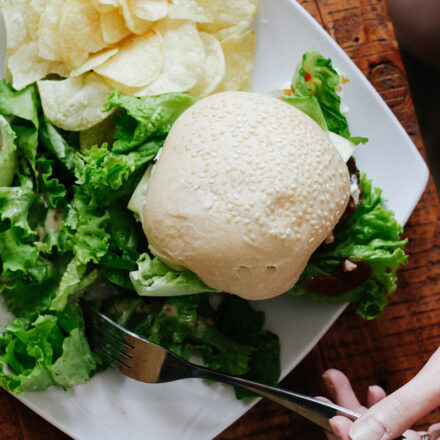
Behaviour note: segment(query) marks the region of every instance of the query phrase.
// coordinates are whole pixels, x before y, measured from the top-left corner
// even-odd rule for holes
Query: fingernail
[[[335,391],[334,385],[333,384],[329,377],[328,377],[325,372],[322,376],[324,383],[325,381],[326,386],[330,392],[334,395]]]
[[[372,417],[367,417],[354,423],[352,427],[349,432],[350,440],[386,440],[385,433],[385,428],[377,422],[377,420]]]

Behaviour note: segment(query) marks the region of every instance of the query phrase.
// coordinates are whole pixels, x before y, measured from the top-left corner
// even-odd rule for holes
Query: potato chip
[[[180,19],[189,20],[200,23],[212,23],[216,14],[218,7],[218,2],[211,0],[172,0],[169,6],[168,16],[172,19]]]
[[[68,77],[70,73],[70,69],[68,69],[64,63],[60,62],[52,62],[51,66],[50,71],[49,73],[54,74],[56,74],[62,77]]]
[[[114,9],[113,11],[105,13],[101,13],[100,19],[102,32],[105,43],[109,44],[113,44],[118,42],[129,35],[130,33],[129,29],[126,27],[124,18],[121,14],[119,9]]]
[[[84,64],[80,66],[76,69],[71,71],[70,74],[71,77],[75,77],[95,69],[103,64],[113,56],[117,54],[119,50],[116,46],[115,48],[110,49],[99,52],[90,56]]]
[[[110,86],[114,89],[116,89],[123,94],[129,96],[136,96],[146,87],[130,87],[128,86],[113,80],[104,76],[103,75],[103,80]]]
[[[48,1],[44,10],[40,17],[37,34],[40,57],[49,60],[55,61],[61,59],[59,39],[59,23],[61,16],[61,9],[57,3],[53,0]]]
[[[243,34],[236,36],[231,36],[222,41],[221,44],[225,58],[226,64],[226,72],[222,81],[215,92],[242,90],[248,83],[252,70],[256,46],[256,42],[255,33],[250,30]]]
[[[6,29],[7,50],[12,50],[17,48],[29,39],[25,17],[25,10],[26,6],[23,4],[12,4],[12,3],[2,7],[2,12]]]
[[[12,82],[13,86],[16,90],[20,90],[26,86],[45,77],[50,72],[52,63],[39,57],[38,52],[38,45],[36,41],[31,41],[24,44],[9,56],[7,60],[7,66],[12,76]]]
[[[140,18],[144,20],[151,21],[157,21],[167,16],[168,10],[168,0],[129,0],[130,4],[130,8],[133,14]]]
[[[144,34],[128,38],[119,44],[119,52],[103,64],[93,69],[99,74],[130,87],[140,87],[145,86],[153,82],[158,76],[161,71],[164,59],[164,49],[161,35],[155,31],[151,30]]]
[[[212,93],[219,85],[225,75],[226,69],[225,64],[225,60],[222,48],[219,41],[212,35],[208,33],[201,32],[200,36],[204,45],[205,55],[205,60],[204,58],[202,73],[197,83],[189,92],[194,96],[204,97]]]
[[[26,2],[27,1],[21,2],[29,5],[32,10],[32,14],[35,15],[39,16],[43,13],[46,6],[46,4],[48,0],[29,0]]]
[[[250,23],[246,22],[241,22],[237,24],[237,25],[222,29],[214,33],[219,40],[222,41],[229,37],[234,36],[240,35],[244,33],[249,30],[250,26]]]
[[[18,48],[22,43],[29,42],[35,37],[37,27],[38,29],[39,16],[34,9],[32,0],[28,3],[12,1],[4,4],[0,4],[4,20],[6,30],[7,42],[7,49],[10,53],[12,49]]]
[[[222,0],[218,2],[218,8],[213,23],[199,24],[199,30],[214,33],[220,41],[232,35],[244,33],[250,26],[257,13],[257,0],[242,0],[238,3],[237,0]]]
[[[84,63],[90,54],[102,50],[106,45],[102,35],[100,20],[100,15],[88,0],[70,0],[61,2],[62,11],[60,23],[60,46],[62,55],[62,59],[70,68],[76,68]]]
[[[135,96],[153,96],[165,93],[189,91],[195,85],[201,74],[203,61],[205,55],[203,44],[196,27],[194,23],[187,21],[165,19],[157,23],[155,27],[162,36],[164,43],[164,60],[162,70],[156,80],[151,84],[135,94]]]
[[[92,4],[97,11],[101,13],[105,13],[110,12],[118,8],[119,6],[119,0],[91,0]]]
[[[37,39],[37,36],[39,24],[39,20],[41,15],[44,11],[46,4],[46,0],[30,0],[27,5],[25,1],[26,8],[25,11],[25,17],[27,28],[29,34],[33,40]]]
[[[140,18],[134,14],[130,6],[129,0],[120,0],[123,15],[127,28],[133,33],[140,35],[146,32],[151,27],[152,23],[151,21],[147,21]]]
[[[60,81],[50,80],[42,80],[37,83],[45,116],[56,126],[65,130],[74,131],[79,131],[87,129],[97,124],[106,118],[110,113],[102,111],[103,105],[112,89],[95,73],[89,73],[78,77],[65,79]]]

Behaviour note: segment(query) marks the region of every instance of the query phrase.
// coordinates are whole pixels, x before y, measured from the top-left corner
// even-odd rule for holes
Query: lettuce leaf
[[[0,79],[0,113],[5,116],[15,121],[17,118],[23,121],[29,121],[37,130],[39,126],[38,115],[40,105],[35,92],[35,88],[33,86],[29,86],[19,91],[14,90],[12,86],[7,83],[5,79]]]
[[[47,259],[37,257],[37,263],[30,267],[25,265],[26,272],[21,276],[4,276],[0,277],[0,290],[6,299],[9,310],[19,317],[34,317],[48,309],[55,294],[60,278],[59,272],[51,262]]]
[[[9,187],[0,187],[0,231],[4,231],[13,228],[21,237],[35,237],[35,232],[31,227],[28,219],[30,210],[36,197],[33,188],[33,184],[31,180],[25,179],[21,186]]]
[[[186,295],[209,292],[215,292],[216,290],[204,284],[197,275],[190,271],[184,269],[180,271],[172,269],[166,265],[157,257],[152,258],[146,253],[141,255],[138,261],[138,270],[130,273],[130,279],[137,293],[141,296],[175,296]]]
[[[1,135],[0,144],[0,187],[3,187],[11,185],[17,168],[17,148],[15,142],[16,135],[5,118],[0,115],[0,137]]]
[[[80,262],[77,258],[73,258],[67,266],[62,277],[51,304],[50,309],[61,311],[66,308],[69,298],[74,295],[78,295],[85,291],[89,287],[98,279],[98,271],[95,269],[87,274],[87,265]]]
[[[111,238],[110,245],[110,249],[118,253],[121,258],[136,264],[139,257],[138,247],[139,237],[143,235],[142,227],[135,219],[131,212],[126,209],[128,198],[122,198],[112,203],[113,204],[107,209],[110,217],[109,226],[109,231]]]
[[[67,307],[65,311],[52,314],[47,313],[42,314],[32,321],[24,318],[17,318],[8,325],[0,338],[0,386],[17,394],[26,391],[41,390],[53,385],[57,385],[66,389],[90,379],[92,373],[96,368],[96,362],[90,350],[84,331],[84,324],[80,307],[72,304]]]
[[[0,234],[0,254],[2,265],[1,280],[3,293],[6,297],[9,308],[18,316],[33,316],[49,308],[51,304],[58,310],[62,310],[66,305],[70,297],[80,292],[97,279],[97,271],[86,268],[89,262],[98,263],[107,252],[109,236],[106,230],[109,216],[89,195],[83,193],[79,187],[73,187],[73,199],[69,202],[66,188],[54,174],[54,160],[47,159],[46,155],[41,155],[36,162],[39,175],[39,185],[33,184],[27,176],[20,175],[23,185],[19,187],[0,188],[1,223],[5,231]],[[46,224],[46,218],[54,212],[56,206],[57,214],[61,219],[60,229],[50,230],[50,226]],[[68,262],[72,257],[72,252],[77,266],[73,263],[68,266]],[[65,259],[62,254],[67,254]]]
[[[15,91],[3,78],[0,82],[0,114],[7,118],[13,129],[17,135],[17,141],[18,149],[28,161],[34,171],[35,170],[38,142],[39,116],[40,104],[37,98],[34,86],[29,86],[19,91]]]
[[[66,205],[66,199],[67,193],[66,186],[60,182],[60,178],[55,175],[54,167],[55,161],[50,159],[44,155],[40,155],[37,160],[37,167],[39,171],[41,189],[40,190],[48,206],[52,208],[64,208]]]
[[[107,231],[109,216],[107,212],[101,208],[95,199],[90,197],[82,191],[82,188],[76,186],[74,189],[74,195],[73,199],[69,205],[63,227],[66,237],[67,244],[77,259],[79,263],[84,264],[91,262],[98,264],[100,260],[107,252],[109,244],[109,234]]]
[[[40,139],[41,145],[69,171],[73,174],[75,166],[75,159],[77,152],[74,148],[70,146],[66,140],[58,130],[43,116],[41,120]]]
[[[17,230],[14,228],[6,231],[0,234],[0,255],[2,263],[2,274],[5,276],[9,276],[16,272],[20,272],[23,274],[27,274],[29,270],[36,266],[39,255],[39,250],[34,244],[22,239]]]
[[[4,284],[0,289],[5,289],[7,278],[11,277],[14,279],[20,276],[30,279],[41,279],[41,271],[44,264],[41,264],[39,250],[33,242],[37,235],[30,222],[32,215],[32,209],[37,199],[33,189],[33,181],[27,176],[20,175],[21,186],[9,187],[0,187],[0,245],[1,275]]]
[[[75,167],[76,184],[81,186],[82,190],[92,195],[102,203],[107,205],[117,198],[123,195],[132,193],[142,174],[145,170],[145,165],[153,159],[157,154],[163,142],[152,141],[144,144],[135,150],[127,154],[119,154],[109,150],[107,143],[99,147],[97,146],[85,150],[81,153],[77,153],[75,160]],[[114,192],[121,189],[123,191]],[[134,181],[133,176],[137,178]]]
[[[327,132],[328,130],[327,124],[320,105],[319,102],[315,96],[284,96],[282,100],[293,106],[305,113],[310,117],[321,127],[323,131]]]
[[[163,139],[168,133],[175,120],[189,107],[195,103],[197,99],[185,93],[175,93],[165,94],[153,97],[143,98],[138,98],[121,95],[118,91],[114,91],[109,97],[107,102],[104,107],[104,111],[109,111],[116,107],[126,111],[118,113],[115,117],[115,123],[116,127],[112,151],[116,153],[125,152],[129,151],[142,144],[148,139],[154,138],[159,139]]]
[[[395,291],[397,287],[397,271],[400,266],[407,264],[407,257],[404,251],[404,247],[407,242],[399,237],[403,230],[394,218],[394,214],[385,207],[380,188],[373,188],[371,181],[362,172],[360,178],[364,194],[364,200],[344,228],[334,235],[334,242],[329,245],[323,244],[312,256],[307,266],[296,285],[290,290],[291,294],[322,302],[358,302],[357,312],[365,319],[373,319],[379,317],[387,303],[387,296]],[[371,269],[371,274],[366,281],[354,289],[343,294],[333,297],[322,296],[310,291],[306,288],[307,281],[321,275],[330,275],[342,260],[349,258],[352,261],[360,261],[367,262]]]
[[[352,137],[349,130],[347,119],[340,110],[341,98],[339,94],[341,80],[339,75],[333,67],[330,59],[326,59],[319,53],[317,49],[313,48],[303,54],[302,61],[294,75],[292,82],[292,90],[296,98],[316,97],[319,103],[329,131],[336,133],[348,139],[355,144],[366,143],[369,139],[360,137]],[[310,107],[299,108],[304,111],[316,121],[316,112]],[[294,105],[295,100],[285,97],[284,100]],[[322,126],[322,122],[317,122]]]
[[[29,174],[30,170],[21,162],[18,172],[17,182],[20,186],[0,188],[0,231],[0,258],[1,262],[0,283],[0,290],[6,298],[9,309],[19,316],[34,316],[44,310],[49,305],[59,279],[59,273],[53,262],[47,258],[52,252],[52,245],[43,244],[46,238],[39,235],[44,229],[45,220],[48,213],[48,208],[43,200],[44,196],[37,192],[37,185]],[[51,184],[44,190],[50,200],[53,196],[50,192]],[[50,179],[49,172],[45,176]],[[62,264],[58,264],[62,271]]]
[[[138,248],[139,240],[144,235],[140,223],[136,221],[133,215],[127,209],[127,204],[128,198],[124,197],[112,203],[108,210],[110,217],[109,225],[110,241],[109,252],[101,259],[101,275],[114,284],[127,290],[135,290],[129,278],[129,272],[136,270],[139,256]]]

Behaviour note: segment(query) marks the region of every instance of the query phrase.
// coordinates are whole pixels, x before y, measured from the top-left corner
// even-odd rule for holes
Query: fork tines
[[[134,357],[128,352],[134,349],[134,346],[127,341],[124,332],[115,327],[114,323],[110,321],[103,315],[97,311],[87,307],[87,311],[89,328],[89,334],[92,344],[92,349],[94,350],[106,358],[112,363],[127,368],[131,368],[130,361]]]

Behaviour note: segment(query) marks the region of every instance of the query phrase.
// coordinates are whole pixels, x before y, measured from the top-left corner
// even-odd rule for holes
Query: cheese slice
[[[329,131],[328,134],[330,140],[335,147],[339,152],[346,163],[352,155],[355,149],[356,145],[349,140],[333,132]]]

